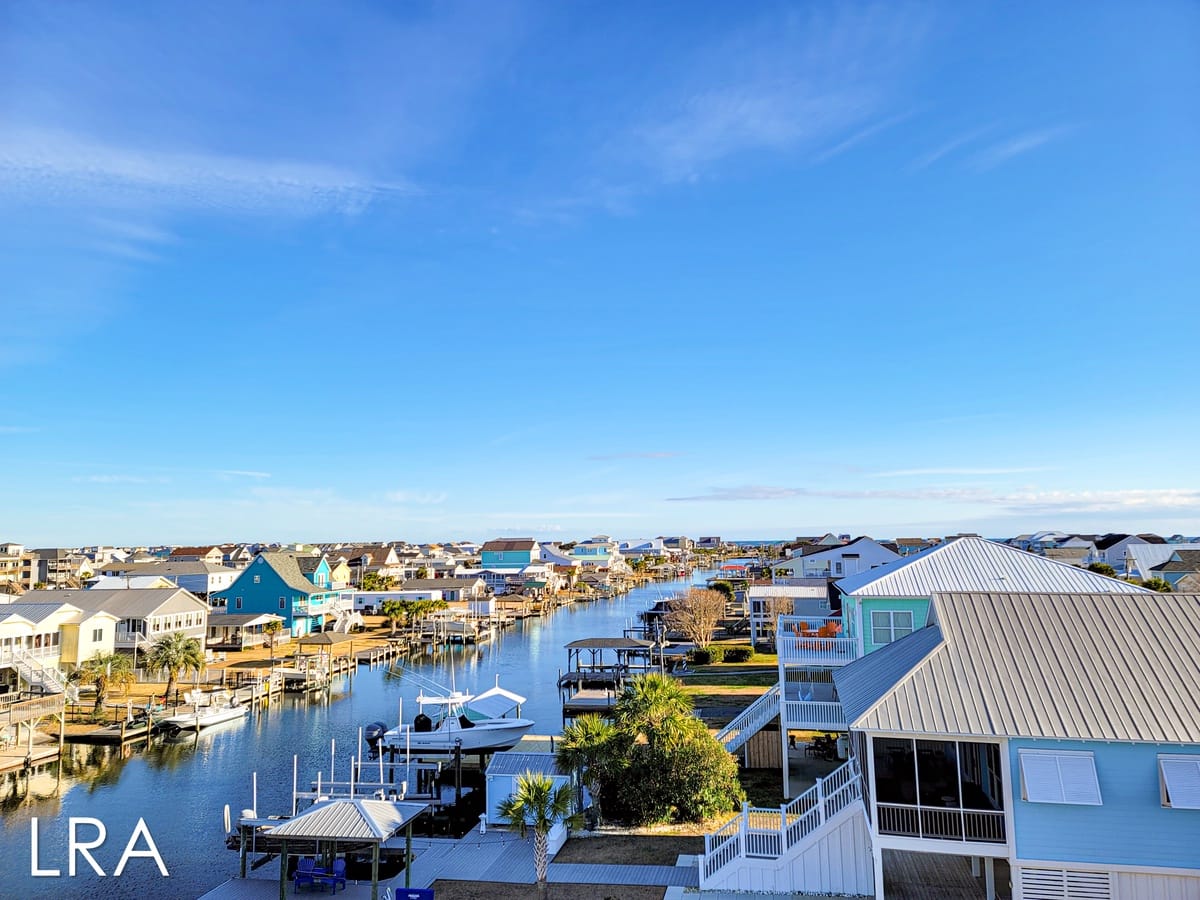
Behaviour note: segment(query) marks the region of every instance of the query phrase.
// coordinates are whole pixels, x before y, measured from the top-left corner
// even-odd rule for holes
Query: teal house
[[[519,569],[540,561],[540,551],[537,542],[531,538],[489,540],[483,546],[481,552],[481,569]]]
[[[212,595],[217,601],[225,601],[228,613],[276,614],[283,617],[283,624],[294,638],[322,630],[325,623],[333,617],[335,604],[340,593],[332,589],[331,569],[325,557],[304,556],[289,552],[261,552],[229,588]]]

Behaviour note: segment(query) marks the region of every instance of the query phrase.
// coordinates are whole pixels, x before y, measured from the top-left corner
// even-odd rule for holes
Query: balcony
[[[841,702],[835,701],[810,701],[790,700],[784,702],[784,713],[787,729],[823,731],[847,731],[847,726]]]
[[[879,820],[878,829],[880,834],[926,839],[967,841],[1006,844],[1004,812],[1000,811],[918,806],[914,805],[878,803],[877,807]]]
[[[787,665],[824,666],[843,666],[858,658],[858,641],[853,638],[841,636],[842,621],[840,617],[782,616],[779,620],[776,647],[780,663]]]

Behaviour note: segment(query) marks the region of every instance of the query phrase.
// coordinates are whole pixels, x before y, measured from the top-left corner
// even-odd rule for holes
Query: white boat
[[[459,743],[463,752],[478,752],[511,749],[534,725],[535,721],[519,717],[519,707],[527,699],[498,686],[498,678],[495,686],[475,696],[452,690],[444,695],[427,695],[423,691],[417,696],[418,712],[412,723],[403,723],[383,733],[379,741],[385,747],[412,754],[453,752]],[[518,717],[507,717],[515,709]]]
[[[237,698],[225,691],[219,691],[212,694],[205,694],[200,691],[193,691],[186,695],[191,707],[189,711],[167,716],[160,720],[160,729],[171,737],[185,731],[199,731],[207,727],[245,718],[248,714],[249,708],[240,704]]]

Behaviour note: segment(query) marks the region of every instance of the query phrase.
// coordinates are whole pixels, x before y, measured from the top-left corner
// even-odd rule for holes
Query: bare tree
[[[792,615],[794,608],[794,598],[783,596],[769,596],[763,599],[763,608],[766,622],[764,630],[768,633],[775,633],[779,616]]]
[[[698,647],[707,646],[711,643],[719,621],[725,616],[726,596],[718,591],[702,588],[690,588],[683,594],[677,596],[669,602],[665,622],[668,628],[680,632]]]

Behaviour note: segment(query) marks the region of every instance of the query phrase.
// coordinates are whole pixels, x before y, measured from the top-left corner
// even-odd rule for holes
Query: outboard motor
[[[363,731],[363,735],[369,746],[373,749],[382,738],[388,729],[385,723],[377,721],[365,726]]]
[[[413,730],[417,732],[431,732],[433,729],[433,723],[431,718],[423,713],[419,713],[414,719],[413,724]]]

